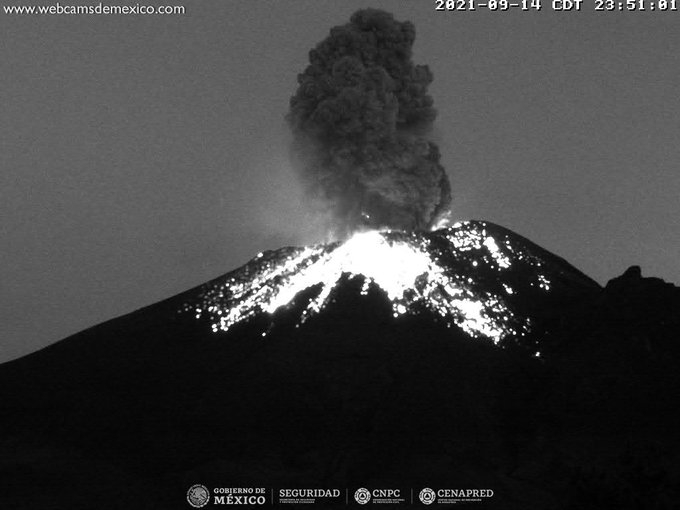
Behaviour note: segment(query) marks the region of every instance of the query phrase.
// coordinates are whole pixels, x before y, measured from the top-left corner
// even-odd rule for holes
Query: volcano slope
[[[513,232],[487,222],[470,221],[432,233],[365,233],[358,241],[264,252],[241,268],[180,295],[94,327],[0,367],[0,508],[188,508],[185,491],[196,482],[213,487],[380,487],[491,488],[495,495],[481,506],[506,509],[577,508],[671,508],[679,499],[679,431],[680,289],[655,278],[644,278],[635,266],[603,288],[563,260]]]

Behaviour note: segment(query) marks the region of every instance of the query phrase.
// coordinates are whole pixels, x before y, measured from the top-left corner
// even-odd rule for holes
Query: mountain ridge
[[[485,221],[457,227],[465,234],[485,227],[503,256],[505,231],[512,235],[510,246],[538,256],[540,272],[528,261],[499,266],[485,237],[457,258],[440,258],[444,276],[455,275],[454,283],[474,277],[497,290],[509,282],[517,291],[508,302],[514,312],[531,314],[532,328],[522,343],[470,335],[465,329],[422,307],[394,317],[394,303],[378,283],[366,285],[366,277],[341,274],[324,307],[300,324],[301,313],[320,295],[313,285],[270,313],[258,313],[224,331],[213,332],[211,318],[181,311],[186,303],[201,302],[204,291],[222,286],[248,265],[155,304],[88,329],[23,358],[0,365],[0,477],[11,490],[0,493],[0,504],[12,508],[188,508],[185,491],[196,482],[209,486],[326,487],[400,486],[405,487],[491,487],[496,494],[483,508],[671,508],[680,495],[680,421],[675,410],[680,394],[680,288],[631,269],[602,288],[565,261],[515,234]],[[276,266],[293,253],[286,248],[252,259],[249,277],[257,278],[263,258]],[[447,244],[453,230],[428,234],[431,243]],[[550,280],[549,289],[539,287],[538,273]]]

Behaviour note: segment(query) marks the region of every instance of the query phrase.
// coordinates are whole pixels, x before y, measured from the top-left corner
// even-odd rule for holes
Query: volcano
[[[636,266],[602,287],[561,258],[509,230],[486,221],[467,221],[432,232],[366,231],[343,242],[263,252],[240,268],[187,292],[76,334],[28,356],[0,366],[0,508],[188,508],[187,489],[198,483],[210,487],[266,487],[273,498],[278,488],[338,488],[351,494],[360,487],[410,487],[416,494],[425,487],[491,489],[494,496],[476,505],[487,508],[672,508],[680,498],[680,420],[676,411],[680,395],[680,288],[656,278],[645,278]],[[333,508],[354,504],[343,499],[314,506]]]

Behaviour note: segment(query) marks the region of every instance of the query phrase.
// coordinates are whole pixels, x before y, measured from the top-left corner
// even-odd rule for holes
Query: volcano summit
[[[389,303],[394,319],[406,314],[428,313],[449,327],[456,326],[473,337],[486,337],[497,343],[503,340],[518,342],[529,333],[536,318],[526,303],[541,301],[548,302],[576,293],[586,293],[598,288],[597,284],[564,261],[502,227],[487,222],[467,221],[431,233],[417,232],[368,231],[356,234],[347,241],[301,248],[288,248],[260,254],[245,266],[207,285],[184,309],[210,321],[214,332],[230,330],[233,326],[258,315],[265,315],[271,319],[263,336],[275,326],[277,311],[285,307],[298,309],[297,327],[332,303],[339,287],[355,280],[361,287],[360,294],[365,297],[372,288]]]

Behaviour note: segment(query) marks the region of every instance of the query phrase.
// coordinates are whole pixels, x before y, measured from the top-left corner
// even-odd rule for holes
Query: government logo
[[[208,504],[210,497],[210,493],[208,489],[204,486],[200,484],[195,484],[188,489],[187,496],[187,500],[190,505],[195,508],[199,508],[203,507]]]
[[[429,505],[433,503],[436,499],[436,495],[434,491],[430,488],[425,488],[420,491],[419,496],[420,501],[425,505]]]
[[[363,505],[368,503],[371,499],[371,495],[368,489],[364,488],[360,488],[355,492],[354,497],[355,499],[358,503]]]

